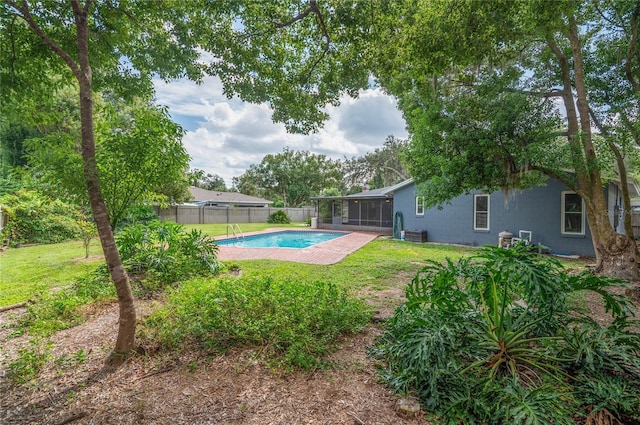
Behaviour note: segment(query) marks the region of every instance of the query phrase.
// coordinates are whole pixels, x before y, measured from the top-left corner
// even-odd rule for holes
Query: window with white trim
[[[474,197],[474,230],[489,230],[489,194],[475,194]]]
[[[415,211],[416,215],[420,216],[424,216],[425,206],[424,197],[422,196],[416,196]]]
[[[561,234],[578,235],[585,235],[585,207],[582,198],[574,192],[564,191],[562,192],[561,211],[562,215],[561,220],[562,225],[561,230]]]

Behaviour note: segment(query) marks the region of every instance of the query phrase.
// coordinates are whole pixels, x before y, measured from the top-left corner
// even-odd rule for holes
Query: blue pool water
[[[281,231],[270,233],[236,238],[216,241],[217,245],[252,248],[268,248],[272,247],[285,248],[305,248],[346,235],[346,232],[332,232],[310,231]]]

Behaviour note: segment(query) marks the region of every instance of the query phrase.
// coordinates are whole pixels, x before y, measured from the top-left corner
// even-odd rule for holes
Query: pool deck
[[[288,261],[311,264],[325,265],[337,263],[350,254],[380,236],[372,233],[351,232],[343,236],[305,248],[244,248],[219,245],[218,259],[223,261],[236,260],[248,260],[267,259]],[[284,228],[274,228],[259,232],[245,233],[245,236],[288,230],[303,231],[312,231],[316,229]],[[219,241],[227,238],[217,237]],[[321,230],[325,232],[332,232],[329,230]]]

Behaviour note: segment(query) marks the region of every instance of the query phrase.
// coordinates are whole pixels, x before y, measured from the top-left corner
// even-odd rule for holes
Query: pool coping
[[[251,260],[266,259],[288,261],[310,264],[325,265],[338,263],[348,255],[356,251],[379,236],[378,234],[372,233],[348,232],[346,235],[305,248],[250,248],[219,245],[218,259],[222,261],[239,260]],[[290,230],[299,231],[315,231],[345,233],[345,231],[322,230],[305,228],[271,228],[261,231],[243,233],[247,236]],[[220,241],[234,236],[227,237],[223,236],[215,238]]]

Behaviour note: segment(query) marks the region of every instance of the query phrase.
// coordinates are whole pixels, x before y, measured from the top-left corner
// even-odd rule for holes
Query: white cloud
[[[284,125],[272,122],[270,109],[265,105],[257,105],[245,103],[236,98],[229,99],[222,93],[222,85],[217,77],[208,77],[199,85],[187,80],[178,80],[167,84],[161,81],[155,81],[157,103],[167,106],[174,119],[188,130],[182,141],[192,158],[191,167],[222,176],[227,186],[231,186],[232,177],[241,175],[250,165],[259,163],[266,154],[277,154],[285,147],[297,150],[305,150],[337,159],[362,155],[382,145],[388,135],[393,135],[400,138],[407,137],[404,121],[396,107],[396,101],[378,89],[364,91],[357,100],[345,96],[340,107],[327,106],[330,118],[318,133],[309,135],[287,134]]]

